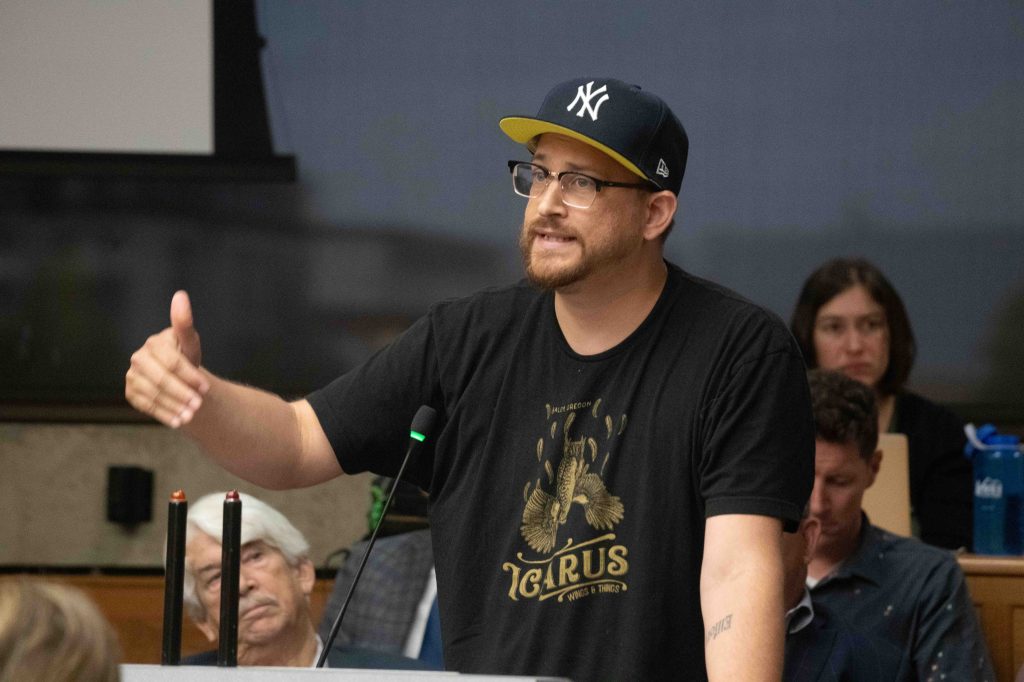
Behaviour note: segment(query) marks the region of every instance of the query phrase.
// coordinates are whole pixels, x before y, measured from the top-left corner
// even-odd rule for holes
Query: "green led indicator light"
[[[415,439],[421,442],[425,441],[426,435],[410,430],[410,437]]]

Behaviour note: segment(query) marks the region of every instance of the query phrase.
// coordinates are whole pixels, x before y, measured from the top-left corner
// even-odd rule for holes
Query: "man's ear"
[[[677,197],[670,191],[664,190],[649,194],[647,205],[647,221],[644,227],[643,238],[648,241],[659,239],[668,228],[675,215],[677,206]]]
[[[296,572],[299,583],[305,596],[309,598],[314,588],[316,579],[314,566],[311,560],[307,558],[301,558],[298,564],[293,568]]]
[[[883,453],[881,449],[877,449],[870,458],[867,463],[869,468],[869,477],[868,488],[874,483],[880,468],[880,467],[882,461]]]
[[[820,535],[821,526],[819,520],[814,517],[807,517],[801,521],[799,532],[803,535],[805,547],[804,560],[805,564],[809,563],[813,557]]]
[[[203,634],[207,638],[209,642],[213,643],[217,641],[219,637],[219,627],[214,625],[211,621],[208,613],[202,621],[193,621],[196,626]]]

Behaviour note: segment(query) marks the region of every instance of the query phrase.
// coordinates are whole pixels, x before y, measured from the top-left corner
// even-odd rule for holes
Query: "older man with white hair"
[[[279,511],[251,495],[239,493],[242,503],[238,641],[237,658],[239,665],[313,667],[324,645],[316,633],[311,614],[310,598],[315,582],[314,566],[309,557],[309,544],[300,531]],[[221,543],[224,493],[212,493],[201,498],[191,506],[188,515],[184,585],[184,606],[192,620],[212,644],[218,641],[221,586]],[[329,667],[422,668],[418,661],[358,649],[332,649],[328,657]],[[216,650],[185,658],[182,663],[188,665],[211,665],[216,663]]]

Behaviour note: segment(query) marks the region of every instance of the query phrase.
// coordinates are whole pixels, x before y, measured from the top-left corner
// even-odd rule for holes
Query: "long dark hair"
[[[916,354],[916,344],[905,306],[895,289],[877,267],[863,258],[837,258],[828,261],[813,272],[804,283],[790,322],[790,327],[803,353],[808,368],[816,368],[818,364],[814,344],[814,327],[818,310],[837,295],[856,285],[861,285],[884,310],[889,333],[889,358],[887,370],[878,383],[877,390],[885,396],[900,392],[908,379]]]

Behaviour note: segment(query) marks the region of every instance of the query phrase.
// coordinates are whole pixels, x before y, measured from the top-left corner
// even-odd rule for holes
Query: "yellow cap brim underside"
[[[504,133],[517,143],[527,145],[531,152],[535,150],[535,146],[529,143],[541,134],[550,133],[558,134],[575,139],[599,150],[612,158],[633,173],[643,179],[648,180],[647,176],[634,164],[614,150],[593,139],[568,128],[555,124],[535,119],[520,117],[507,117],[499,120],[499,125]]]

